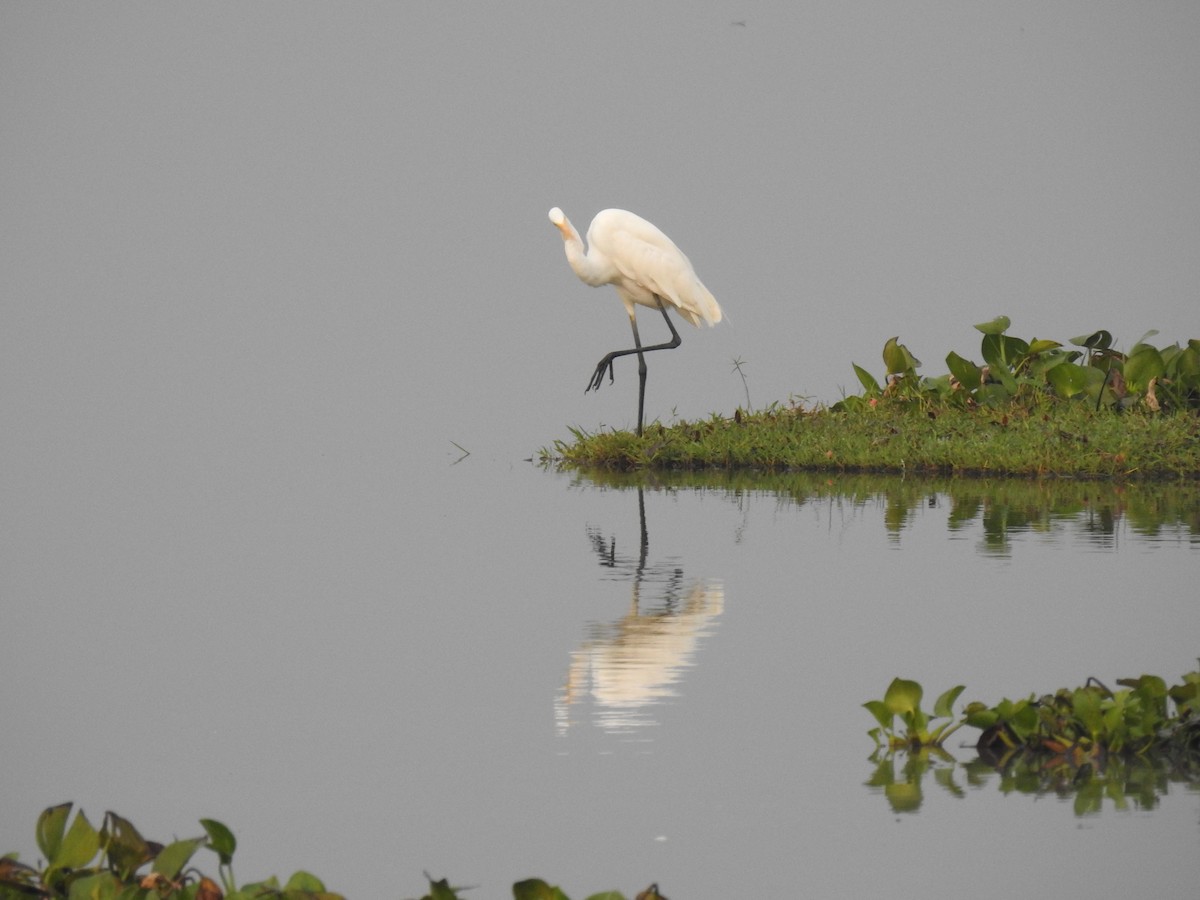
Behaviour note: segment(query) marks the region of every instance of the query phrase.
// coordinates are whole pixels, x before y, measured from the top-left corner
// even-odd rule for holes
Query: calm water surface
[[[6,721],[0,744],[8,769],[0,844],[33,856],[32,825],[41,807],[72,798],[95,820],[111,807],[154,835],[189,834],[200,816],[221,818],[239,835],[239,878],[311,868],[349,896],[420,895],[422,869],[501,898],[515,879],[541,873],[575,896],[614,886],[631,895],[655,879],[671,897],[727,897],[745,893],[879,896],[907,883],[933,896],[1010,896],[1017,887],[1069,882],[1072,895],[1191,897],[1200,878],[1200,800],[1194,788],[1167,782],[1152,797],[1078,817],[1072,799],[1001,793],[997,776],[969,774],[970,748],[919,781],[921,804],[899,813],[879,786],[863,701],[880,696],[894,675],[918,679],[931,694],[963,682],[965,703],[1150,672],[1173,679],[1196,663],[1195,593],[1200,527],[1195,490],[1064,484],[930,482],[830,477],[677,481],[593,479],[471,457],[430,467],[428,476],[329,473],[302,489],[284,473],[195,495],[186,483],[135,504],[122,480],[148,477],[133,466],[105,484],[78,472],[34,505],[5,565],[5,624],[0,669]]]

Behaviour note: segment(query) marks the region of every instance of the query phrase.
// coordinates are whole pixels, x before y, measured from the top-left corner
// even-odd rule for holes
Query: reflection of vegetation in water
[[[866,784],[883,791],[893,811],[916,811],[923,801],[923,779],[931,773],[937,784],[957,796],[962,793],[956,782],[957,761],[941,747],[946,737],[962,725],[980,729],[976,759],[962,767],[971,785],[981,786],[996,775],[1000,791],[1075,798],[1076,815],[1098,812],[1107,796],[1119,810],[1131,802],[1142,808],[1152,808],[1171,782],[1200,786],[1200,671],[1184,674],[1180,683],[1169,687],[1161,677],[1149,675],[1119,680],[1116,692],[1092,678],[1081,688],[1013,701],[1006,699],[991,707],[979,702],[968,703],[959,722],[952,724],[951,706],[963,688],[955,687],[938,697],[931,715],[921,710],[922,689],[916,682],[895,678],[882,699],[863,704],[880,725],[869,732],[878,746],[871,758],[877,768]],[[935,728],[932,723],[939,718],[948,720]],[[904,761],[898,774],[897,753]]]
[[[980,790],[992,785],[1003,794],[1019,794],[1036,797],[1051,796],[1061,799],[1074,798],[1074,813],[1078,816],[1101,813],[1106,801],[1116,810],[1155,808],[1172,783],[1194,790],[1200,782],[1200,770],[1182,771],[1163,759],[1138,757],[1110,757],[1102,767],[1089,764],[1079,768],[1063,762],[1051,765],[1036,759],[1018,756],[1001,768],[979,757],[962,764],[944,750],[932,746],[909,752],[873,754],[870,759],[875,768],[865,785],[883,793],[892,812],[917,812],[923,803],[926,789],[930,784],[956,798],[966,797],[965,787]]]
[[[870,758],[877,765],[866,785],[883,792],[893,812],[917,812],[924,801],[925,776],[933,776],[936,785],[946,790],[954,796],[961,796],[965,793],[955,780],[956,767],[954,758],[944,751],[934,747],[926,747],[919,750],[902,754],[898,757],[894,754],[875,754]],[[899,773],[896,768],[898,761],[902,763]]]
[[[1078,768],[1062,761],[1052,765],[1032,758],[1016,757],[1007,765],[999,768],[980,757],[962,766],[970,785],[981,788],[993,782],[1003,794],[1017,793],[1034,796],[1053,796],[1061,799],[1074,798],[1074,813],[1079,816],[1100,813],[1106,800],[1117,810],[1127,809],[1131,804],[1138,809],[1153,809],[1168,791],[1171,782],[1193,789],[1200,783],[1200,769],[1182,770],[1163,759],[1154,757],[1110,757],[1103,766],[1086,765]]]
[[[721,492],[738,500],[750,495],[769,495],[803,507],[832,503],[851,508],[883,505],[885,528],[899,536],[923,509],[947,507],[947,529],[954,535],[976,525],[983,529],[982,548],[989,553],[1006,553],[1012,535],[1027,533],[1051,535],[1067,533],[1104,546],[1113,544],[1123,525],[1142,538],[1177,533],[1200,540],[1200,483],[1125,483],[1101,481],[1001,479],[917,478],[864,474],[845,475],[812,473],[761,474],[746,472],[627,473],[606,471],[572,472],[573,481],[607,487],[641,487],[664,490],[700,490]]]

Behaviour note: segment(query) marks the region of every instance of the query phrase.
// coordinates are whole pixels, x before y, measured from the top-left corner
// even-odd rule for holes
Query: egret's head
[[[571,238],[573,230],[565,215],[560,208],[554,207],[549,212],[549,218],[551,222],[561,233],[565,241]]]

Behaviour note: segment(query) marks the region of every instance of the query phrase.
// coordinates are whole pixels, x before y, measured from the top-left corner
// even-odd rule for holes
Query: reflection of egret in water
[[[592,699],[594,723],[606,731],[629,733],[641,726],[655,724],[649,708],[675,695],[674,687],[682,678],[683,670],[690,666],[700,638],[708,633],[715,617],[722,612],[724,600],[723,586],[711,580],[686,579],[681,569],[671,564],[648,565],[648,542],[643,489],[637,489],[641,530],[640,551],[636,558],[618,555],[615,538],[606,541],[597,529],[587,530],[602,566],[613,570],[615,578],[632,582],[630,611],[613,623],[592,623],[582,644],[572,654],[566,683],[556,702],[556,717],[561,734],[572,724],[571,707]]]

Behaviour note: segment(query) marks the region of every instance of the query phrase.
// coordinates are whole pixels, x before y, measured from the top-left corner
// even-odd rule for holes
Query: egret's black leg
[[[672,335],[672,339],[664,343],[647,347],[641,346],[635,314],[631,314],[630,318],[635,344],[633,349],[610,352],[599,362],[586,388],[585,393],[593,389],[598,389],[606,372],[613,383],[613,362],[618,357],[626,355],[637,354],[639,358],[639,389],[638,436],[642,434],[644,402],[644,392],[647,371],[643,353],[664,349],[672,349],[681,345],[681,339],[660,298],[656,297],[657,305]]]
[[[637,424],[637,436],[641,437],[643,433],[644,411],[644,397],[647,374],[647,368],[644,357],[644,352],[641,346],[635,318],[631,317],[631,321],[635,344],[637,349],[639,382],[639,390]]]
[[[658,307],[668,327],[672,334],[672,341],[652,347],[645,348],[646,351],[658,349],[669,349],[677,347],[681,344],[681,339],[670,318],[660,298],[656,296]]]

